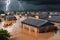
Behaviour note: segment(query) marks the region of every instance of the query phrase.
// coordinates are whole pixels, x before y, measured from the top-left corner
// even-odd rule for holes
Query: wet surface
[[[53,32],[43,33],[39,33],[35,34],[38,36],[35,36],[33,32],[29,33],[26,29],[23,33],[22,30],[21,25],[21,21],[25,19],[24,17],[19,19],[17,24],[15,29],[15,27],[13,27],[15,31],[12,31],[11,34],[12,34],[10,38],[10,40],[60,40],[60,30],[56,31],[58,32]],[[19,26],[17,25],[20,24]]]
[[[36,38],[33,32],[29,33],[27,30],[24,32],[22,32],[22,30],[18,31],[14,31],[19,33],[16,33],[15,37],[13,34],[13,38],[10,39],[13,40],[60,40],[60,30],[56,31],[58,32],[53,32],[43,33],[39,33],[35,34],[38,36]],[[25,18],[21,18],[20,21],[21,21]],[[21,29],[21,27],[19,28]],[[20,26],[21,26],[21,25],[20,24]],[[14,34],[15,34],[15,33],[14,32]]]
[[[14,37],[10,39],[13,40],[60,40],[60,32],[59,34],[60,30],[58,30],[57,33],[52,32],[46,33],[41,33],[37,34],[37,37],[35,37],[34,33],[29,34],[29,32],[27,31],[18,33],[14,36],[12,36]]]

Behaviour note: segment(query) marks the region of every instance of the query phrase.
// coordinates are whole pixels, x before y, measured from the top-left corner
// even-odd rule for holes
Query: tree
[[[0,28],[0,40],[9,40],[10,36],[10,35],[7,30],[2,30],[4,29]]]

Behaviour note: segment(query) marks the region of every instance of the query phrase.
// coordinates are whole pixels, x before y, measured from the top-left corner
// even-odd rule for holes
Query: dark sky
[[[7,4],[7,0],[0,0],[0,10],[9,11],[60,11],[60,0],[12,0],[8,1],[8,2]]]

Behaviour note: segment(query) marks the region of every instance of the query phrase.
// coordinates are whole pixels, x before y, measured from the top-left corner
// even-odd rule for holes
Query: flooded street
[[[42,33],[37,33],[37,37],[35,37],[33,32],[32,31],[30,35],[28,31],[22,32],[21,27],[21,21],[25,19],[24,17],[22,18],[20,18],[20,28],[17,28],[20,30],[14,30],[16,31],[12,33],[14,34],[12,35],[10,40],[60,40],[60,31],[59,29],[56,33],[54,32]],[[17,25],[17,27],[18,27],[18,26]]]
[[[2,36],[2,39],[6,40],[3,38],[5,37],[6,39],[13,40],[60,40],[60,0],[0,0],[0,30],[3,29],[1,32],[3,33],[0,34],[1,36]],[[10,33],[8,34],[10,34],[10,39],[7,34]],[[45,32],[43,33],[37,33],[39,32]],[[33,19],[28,19],[30,18],[35,18]],[[4,32],[8,31],[7,32],[7,33]],[[5,33],[7,35],[5,36]],[[1,40],[1,38],[0,36],[0,40]],[[1,35],[2,34],[4,34],[4,35]],[[25,20],[26,19],[28,20]],[[41,19],[43,20],[40,20]],[[5,30],[7,31],[4,31]],[[53,32],[54,31],[56,32]]]

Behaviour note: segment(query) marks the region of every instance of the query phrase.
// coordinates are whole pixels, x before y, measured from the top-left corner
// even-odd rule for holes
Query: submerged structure
[[[54,26],[54,24],[49,22],[49,21],[41,19],[27,19],[23,21],[22,22],[22,26],[23,30],[26,29],[30,30],[28,31],[40,32],[38,33],[43,32],[48,32],[52,31],[57,30],[57,27]]]

